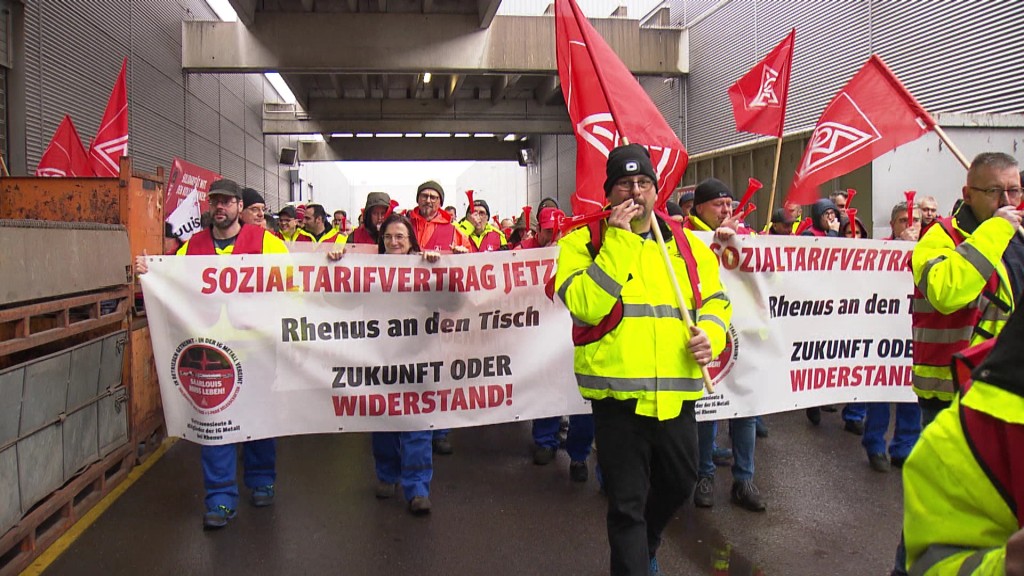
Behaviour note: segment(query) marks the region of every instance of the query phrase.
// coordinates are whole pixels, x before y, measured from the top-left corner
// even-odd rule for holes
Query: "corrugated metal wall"
[[[695,154],[755,140],[753,135],[736,133],[726,90],[794,26],[797,31],[786,125],[786,132],[812,128],[826,104],[873,52],[881,55],[915,96],[930,112],[1024,113],[1024,91],[1020,90],[1020,79],[1024,74],[1024,45],[1017,41],[1023,11],[1019,2],[894,2],[887,0],[830,0],[812,3],[781,2],[768,0],[733,1],[723,5],[690,28],[690,51],[688,149]],[[691,19],[708,1],[685,1],[685,11],[675,10],[671,16],[681,25],[684,12]]]
[[[129,56],[128,85],[129,93],[130,151],[137,169],[153,172],[158,165],[167,168],[175,156],[208,168],[263,192],[273,209],[289,199],[288,167],[277,164],[281,146],[294,146],[294,139],[262,135],[262,102],[279,98],[262,75],[183,75],[181,69],[181,21],[217,19],[203,0],[97,0],[86,2],[71,0],[38,0],[25,3],[26,153],[28,166],[13,168],[32,173],[64,113],[71,115],[86,147],[97,129],[123,57]]]

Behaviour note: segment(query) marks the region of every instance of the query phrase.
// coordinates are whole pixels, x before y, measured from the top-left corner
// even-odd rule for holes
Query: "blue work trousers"
[[[914,403],[896,403],[896,417],[894,433],[888,448],[888,453],[890,457],[905,459],[910,453],[921,433],[921,410],[918,404]],[[888,430],[890,419],[891,403],[868,403],[867,408],[864,433],[862,439],[862,444],[866,450],[868,455],[886,453],[886,446],[885,435]]]
[[[372,432],[372,449],[377,477],[382,482],[394,484],[400,482],[406,501],[418,496],[428,496],[432,473],[432,431],[398,432]]]
[[[866,418],[867,404],[863,403],[851,403],[845,405],[842,411],[841,415],[844,422],[851,421],[862,421]]]
[[[753,479],[754,473],[754,455],[756,439],[756,417],[729,419],[729,432],[732,444],[733,458],[732,474],[734,481],[748,481]],[[699,477],[714,478],[716,468],[712,458],[718,426],[716,421],[698,422],[699,457],[698,470]]]
[[[238,443],[216,446],[201,446],[201,456],[206,494],[205,501],[208,511],[222,505],[234,510],[238,508],[239,490],[236,478]],[[244,483],[248,488],[253,489],[274,484],[276,479],[276,439],[272,438],[241,443],[243,451]]]
[[[594,423],[592,413],[573,415],[569,416],[569,427],[566,439],[566,449],[571,461],[586,461],[590,454],[594,436]],[[537,446],[551,448],[557,450],[559,446],[558,432],[560,425],[560,417],[553,417],[534,420],[532,431],[534,441]]]

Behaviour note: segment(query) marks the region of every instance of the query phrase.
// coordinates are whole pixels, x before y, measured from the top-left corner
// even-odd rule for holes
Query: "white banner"
[[[543,286],[554,274],[558,248],[445,256],[433,265],[416,256],[346,255],[339,263],[328,263],[323,254],[152,257],[143,284],[169,434],[208,445],[283,435],[351,431],[432,429],[480,425],[583,412],[590,409],[578,393],[572,371],[571,319],[560,301],[547,299]],[[717,392],[699,402],[698,415],[702,420],[763,414],[826,404],[869,401],[912,401],[909,298],[912,288],[909,261],[912,243],[766,236],[736,238],[725,246],[711,245],[722,261],[722,276],[734,308],[728,349],[710,365]]]
[[[913,242],[777,236],[736,236],[724,245],[712,241],[711,233],[699,234],[720,258],[722,279],[734,308],[728,349],[709,366],[717,392],[698,403],[698,419],[706,420],[764,414],[835,403],[860,402],[916,402],[912,389],[911,304],[913,285],[910,263]]]
[[[143,284],[169,434],[209,445],[283,435],[347,431],[435,429],[495,423],[582,412],[589,409],[576,389],[572,368],[571,321],[563,306],[545,297],[544,284],[554,273],[557,248],[475,255],[444,256],[434,265],[417,256],[346,255],[339,263],[328,263],[323,254],[162,257],[152,258]]]

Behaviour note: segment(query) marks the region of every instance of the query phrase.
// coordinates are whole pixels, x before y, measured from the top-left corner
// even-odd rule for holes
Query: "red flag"
[[[607,154],[615,147],[622,144],[622,137],[647,148],[658,176],[659,188],[658,206],[662,206],[684,173],[689,158],[683,146],[660,112],[623,63],[583,15],[574,0],[555,0],[557,62],[563,93],[577,139],[576,191],[572,197],[573,214],[582,215],[600,211],[605,203],[604,183]]]
[[[877,55],[872,55],[869,60],[825,108],[811,137],[790,189],[787,201],[801,205],[813,203],[819,196],[817,187],[823,182],[847,173],[900,146],[920,137],[935,127],[935,122]]]
[[[727,90],[732,104],[737,130],[778,137],[782,136],[795,35],[794,28],[766,57]]]
[[[46,150],[42,156],[36,170],[35,175],[47,177],[90,177],[94,175],[89,164],[88,156],[70,117],[65,115]]]
[[[89,159],[96,176],[105,177],[115,177],[119,175],[119,157],[127,155],[128,145],[128,110],[126,76],[127,57],[122,62],[121,70],[113,89],[97,133],[90,146]]]

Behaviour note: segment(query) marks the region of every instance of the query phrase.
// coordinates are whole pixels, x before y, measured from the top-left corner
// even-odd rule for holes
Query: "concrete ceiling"
[[[300,160],[393,159],[516,159],[518,143],[501,141],[512,133],[516,139],[543,134],[568,134],[572,132],[558,80],[555,56],[554,21],[551,16],[496,16],[501,0],[229,0],[239,17],[240,22],[183,22],[182,62],[185,73],[227,73],[280,72],[297,98],[298,105],[265,104],[264,134],[323,134],[325,142],[300,147]],[[685,31],[658,26],[667,23],[667,7],[642,22],[625,18],[621,8],[615,17],[590,21],[636,75],[680,76],[687,71]],[[455,138],[454,135],[492,133],[494,142]],[[394,134],[451,134],[451,138],[396,138]],[[346,135],[384,133],[390,137],[354,140]]]

